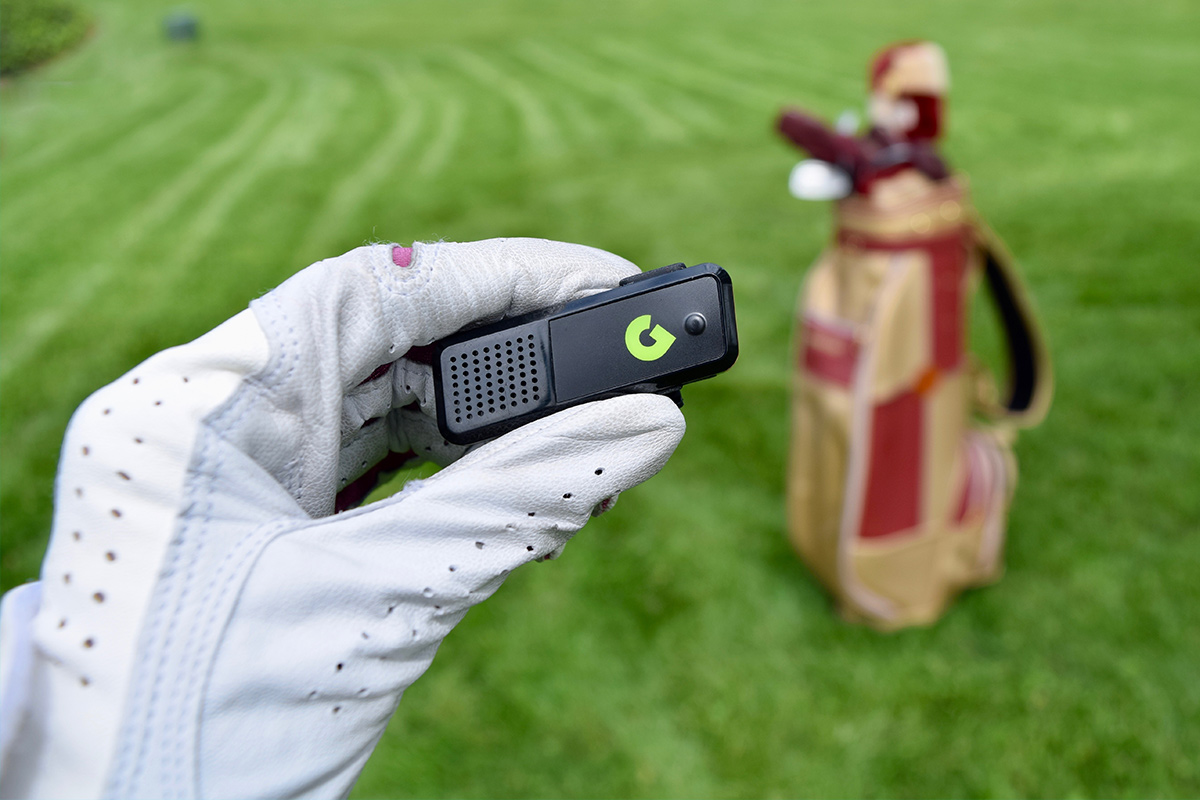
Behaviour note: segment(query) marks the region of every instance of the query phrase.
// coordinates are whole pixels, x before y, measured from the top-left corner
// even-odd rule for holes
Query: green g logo
[[[625,344],[631,355],[640,360],[650,362],[661,358],[669,349],[677,338],[660,325],[655,325],[651,331],[651,316],[647,314],[635,318],[628,326],[625,333]],[[642,343],[641,336],[645,331],[649,331],[649,336],[653,344],[649,346]]]

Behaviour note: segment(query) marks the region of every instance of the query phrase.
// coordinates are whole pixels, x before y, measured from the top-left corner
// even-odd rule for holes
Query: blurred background
[[[1190,0],[996,0],[992,2],[637,0],[591,3],[550,0],[269,0],[193,2],[200,38],[173,42],[163,31],[174,5],[148,0],[75,0],[82,15],[63,36],[81,40],[40,68],[6,76],[0,89],[0,468],[3,588],[37,577],[48,534],[59,440],[80,400],[158,350],[197,337],[306,264],[368,242],[539,236],[611,249],[645,267],[715,260],[734,274],[743,354],[730,373],[686,390],[688,435],[667,468],[574,540],[561,560],[524,568],[450,635],[429,673],[411,689],[355,792],[356,797],[777,797],[1200,796],[1200,232],[1200,7]],[[1022,263],[1056,358],[1057,394],[1048,420],[1018,442],[1021,480],[1011,517],[1005,579],[964,596],[936,626],[886,636],[843,624],[785,541],[783,503],[793,307],[801,279],[829,235],[829,208],[787,195],[787,172],[800,156],[771,131],[779,107],[796,103],[829,118],[864,101],[868,60],[879,47],[908,36],[931,38],[947,48],[952,78],[945,154],[971,177],[976,205]],[[4,0],[1,50],[17,53],[12,22],[32,0]]]

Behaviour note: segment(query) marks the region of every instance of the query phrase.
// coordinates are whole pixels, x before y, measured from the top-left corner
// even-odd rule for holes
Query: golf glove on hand
[[[431,369],[404,355],[471,324],[517,315],[613,287],[637,268],[607,252],[544,240],[512,240],[364,247],[307,268],[209,334],[150,359],[82,403],[66,432],[56,486],[54,525],[41,579],[6,595],[0,658],[4,664],[2,796],[278,797],[347,795],[405,691],[427,669],[440,643],[471,606],[491,596],[512,569],[556,554],[597,508],[658,472],[683,436],[684,418],[668,398],[634,394],[574,407],[470,450],[448,445],[436,431]],[[451,466],[385,500],[335,515],[339,496],[360,499],[379,469],[419,455]]]

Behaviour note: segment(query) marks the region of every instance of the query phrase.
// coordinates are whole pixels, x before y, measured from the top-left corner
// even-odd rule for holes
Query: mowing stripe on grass
[[[314,152],[318,143],[334,128],[341,111],[349,105],[350,96],[344,95],[339,99],[330,100],[320,83],[329,77],[318,74],[301,81],[304,91],[302,96],[291,104],[286,113],[277,119],[252,152],[247,152],[228,178],[219,184],[206,202],[191,218],[190,222],[176,241],[172,256],[157,275],[169,277],[187,269],[199,261],[208,243],[217,233],[236,205],[265,173],[293,154],[298,158],[307,158],[303,154]]]
[[[371,195],[388,179],[400,180],[404,172],[399,167],[399,159],[414,143],[427,115],[425,105],[417,100],[408,82],[401,77],[393,64],[380,58],[372,61],[371,65],[385,89],[392,115],[392,124],[353,171],[337,183],[326,195],[326,200],[316,213],[306,235],[296,251],[295,260],[298,265],[320,256],[326,244],[346,231],[364,199]]]
[[[429,141],[429,146],[416,165],[414,172],[420,178],[429,179],[438,175],[444,168],[462,138],[466,104],[462,98],[449,93],[438,93],[442,100],[436,127]]]
[[[647,137],[664,141],[679,141],[687,138],[687,129],[676,119],[666,114],[635,85],[617,78],[599,67],[590,65],[576,53],[570,55],[540,42],[528,42],[518,55],[533,65],[545,70],[548,76],[564,81],[578,91],[591,94],[622,108],[641,124]]]
[[[56,136],[35,142],[32,149],[24,151],[10,146],[5,154],[4,179],[21,178],[27,173],[56,168],[55,162],[68,161],[85,154],[88,159],[102,159],[110,146],[119,144],[128,130],[138,126],[138,120],[155,114],[161,106],[177,108],[188,101],[181,100],[178,91],[166,83],[155,83],[155,92],[142,98],[140,102],[124,110],[123,115],[88,117],[86,125],[59,132]]]
[[[728,130],[723,108],[714,108],[711,98],[673,84],[627,58],[608,52],[596,42],[589,42],[590,55],[600,62],[602,70],[611,74],[625,74],[625,81],[653,87],[652,95],[659,107],[672,116],[680,120],[692,131],[711,134]],[[636,51],[636,47],[618,39],[617,47],[622,48],[628,47]]]
[[[561,133],[549,115],[538,95],[529,86],[500,69],[491,61],[473,51],[462,48],[446,48],[446,52],[461,72],[475,79],[484,86],[494,89],[509,101],[516,110],[526,134],[524,141],[530,153],[539,158],[561,156],[565,150]]]
[[[106,152],[86,157],[82,164],[58,172],[59,181],[47,181],[21,193],[17,202],[6,208],[6,224],[18,226],[35,225],[45,220],[55,224],[64,219],[69,219],[96,200],[89,193],[73,191],[74,187],[118,180],[117,173],[139,171],[148,154],[175,150],[174,139],[215,110],[226,95],[225,86],[210,83],[204,90],[166,115],[150,123],[140,126],[129,136],[116,140]]]
[[[78,288],[44,312],[35,329],[31,330],[22,320],[7,338],[16,343],[6,346],[0,358],[0,381],[6,378],[39,354],[46,342],[83,308],[120,270],[124,256],[143,241],[148,232],[158,228],[180,209],[188,198],[195,194],[207,179],[241,155],[283,108],[290,84],[287,78],[272,75],[268,80],[266,93],[244,116],[240,125],[226,137],[210,146],[189,168],[182,172],[146,202],[120,226],[109,243],[98,243],[91,252],[103,254],[104,260],[94,261],[73,273],[71,282]]]
[[[760,87],[763,93],[775,97],[802,97],[809,103],[813,98],[830,99],[840,98],[860,101],[863,90],[862,81],[842,71],[829,68],[821,58],[811,51],[805,51],[788,58],[764,57],[764,53],[794,53],[795,47],[781,47],[776,43],[742,40],[737,43],[709,34],[692,36],[686,40],[695,50],[704,53],[704,61],[711,67],[719,69],[724,65],[726,71]]]
[[[733,79],[722,73],[700,66],[686,59],[650,55],[646,46],[639,47],[623,41],[607,38],[596,43],[597,49],[619,61],[640,65],[658,80],[688,88],[717,100],[727,100],[750,108],[761,109],[765,102],[774,102],[775,94],[762,89],[756,84]]]

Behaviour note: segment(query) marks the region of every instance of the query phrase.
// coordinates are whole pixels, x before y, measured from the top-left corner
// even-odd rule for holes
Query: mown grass
[[[644,266],[715,260],[735,274],[743,357],[729,374],[686,391],[689,434],[666,470],[574,540],[561,561],[525,568],[449,637],[429,674],[412,688],[355,792],[361,797],[1194,796],[1200,793],[1200,490],[1200,334],[1200,231],[1197,9],[1183,0],[1144,5],[1058,0],[766,3],[507,0],[490,4],[304,0],[198,4],[205,37],[195,46],[171,46],[160,37],[161,5],[132,0],[91,3],[98,31],[84,49],[0,90],[4,116],[0,157],[0,476],[4,587],[35,577],[47,535],[58,442],[71,411],[85,395],[161,348],[196,337],[308,262],[373,239],[401,240],[529,235],[584,242],[618,252]],[[886,636],[842,624],[784,542],[783,498],[791,315],[798,282],[827,236],[827,210],[789,199],[783,186],[795,155],[769,132],[778,106],[797,102],[829,116],[861,102],[866,59],[882,43],[917,34],[945,44],[955,77],[947,154],[972,176],[978,206],[1023,262],[1055,352],[1059,392],[1048,422],[1019,442],[1022,480],[1011,519],[1007,577],[997,586],[967,595],[938,626]]]

